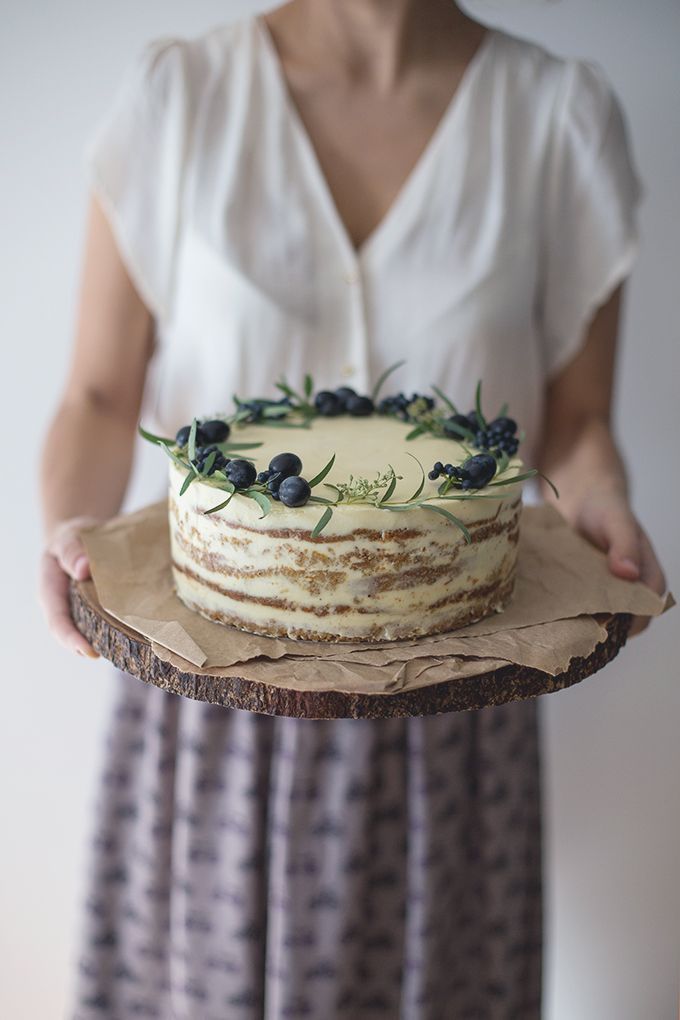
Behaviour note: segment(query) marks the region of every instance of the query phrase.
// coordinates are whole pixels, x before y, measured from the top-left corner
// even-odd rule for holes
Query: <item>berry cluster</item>
[[[211,444],[215,444],[225,442],[228,438],[230,434],[230,427],[228,423],[222,420],[210,420],[199,423],[196,432],[196,447],[205,447]],[[191,426],[183,426],[177,433],[175,439],[177,445],[181,448],[186,446],[189,440],[191,430]]]
[[[260,472],[256,478],[257,482],[266,486],[271,497],[289,507],[296,507],[304,505],[308,502],[311,494],[311,489],[307,480],[301,477],[302,463],[299,457],[293,453],[282,453],[277,455],[270,461],[268,470]]]
[[[395,416],[403,421],[414,421],[418,413],[429,412],[434,408],[434,398],[413,393],[409,398],[401,391],[396,395],[383,398],[380,402],[377,409],[379,414]]]
[[[314,405],[319,415],[326,417],[334,417],[345,413],[359,417],[371,415],[375,410],[373,402],[370,397],[358,395],[351,387],[341,387],[333,391],[322,390],[317,393],[314,400]]]
[[[500,450],[510,456],[514,456],[517,452],[519,445],[519,440],[516,435],[517,425],[515,421],[506,417],[501,417],[494,420],[483,429],[479,429],[475,432],[474,445],[480,449],[491,450],[496,456]]]
[[[220,451],[218,446],[214,444],[210,444],[205,446],[197,446],[195,459],[191,462],[199,472],[208,476],[213,474],[217,470],[223,471],[230,465],[231,461]],[[216,455],[211,458],[212,452]]]
[[[459,467],[449,464],[444,465],[440,462],[436,462],[427,477],[433,481],[438,479],[442,475],[451,480],[453,487],[465,490],[483,488],[492,480],[496,472],[497,464],[494,456],[487,453],[471,456]]]

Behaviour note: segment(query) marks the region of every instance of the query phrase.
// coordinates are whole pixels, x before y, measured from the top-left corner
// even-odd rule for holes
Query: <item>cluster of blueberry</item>
[[[196,434],[196,447],[204,447],[210,444],[224,443],[229,437],[230,433],[230,427],[228,423],[222,420],[210,420],[197,425]],[[184,447],[188,443],[191,430],[191,426],[183,426],[176,434],[175,441],[179,447]]]
[[[317,393],[314,399],[314,406],[319,415],[326,417],[334,417],[346,413],[352,416],[362,417],[371,415],[375,409],[373,401],[370,397],[358,395],[351,387],[340,387],[334,391],[322,390]]]
[[[472,433],[474,446],[483,450],[490,450],[497,456],[501,451],[510,456],[515,456],[519,447],[519,440],[517,436],[517,424],[513,419],[506,417],[499,417],[488,423],[483,427],[476,410],[466,415],[459,414],[453,415],[442,423],[445,430],[448,423]],[[448,431],[455,434],[455,428]]]
[[[293,453],[286,452],[277,455],[270,461],[268,470],[260,472],[256,478],[257,482],[266,486],[269,493],[275,501],[279,501],[290,507],[297,507],[307,504],[311,494],[311,489],[307,480],[301,477],[302,463],[299,457]]]
[[[210,477],[216,471],[222,471],[237,489],[246,489],[255,482],[256,470],[251,462],[241,458],[231,459],[226,457],[217,444],[225,442],[230,434],[229,424],[221,420],[212,420],[196,425],[196,453],[192,463],[200,473]],[[191,426],[184,426],[177,432],[175,440],[179,448],[187,447],[191,430]]]
[[[427,477],[434,482],[442,475],[451,480],[453,487],[465,490],[483,488],[492,480],[496,472],[497,464],[495,457],[487,453],[471,456],[459,467],[449,464],[444,465],[440,462],[436,462]]]
[[[420,413],[431,411],[435,403],[433,398],[414,393],[409,398],[402,391],[396,395],[383,398],[378,405],[377,410],[379,414],[395,416],[404,422],[414,420],[413,405],[418,409]]]

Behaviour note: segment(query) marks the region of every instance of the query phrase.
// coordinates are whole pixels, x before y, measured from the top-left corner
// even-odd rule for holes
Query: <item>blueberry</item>
[[[206,422],[202,422],[200,427],[203,434],[209,443],[222,443],[229,437],[230,431],[230,426],[225,421],[219,420],[211,420]]]
[[[454,476],[456,469],[452,464],[446,464],[443,469],[443,471],[448,477]]]
[[[267,470],[268,471],[263,471],[258,473],[256,477],[256,481],[261,484],[267,483],[271,476],[271,472]]]
[[[482,488],[490,482],[496,473],[497,466],[496,459],[490,454],[484,453],[468,458],[462,466],[462,471],[464,483],[463,486],[465,489],[465,482],[469,481],[470,485],[466,487]]]
[[[349,414],[353,416],[367,416],[372,414],[375,408],[372,400],[366,396],[357,396],[355,395],[347,400],[346,405],[346,409]]]
[[[489,424],[489,428],[498,434],[513,435],[517,432],[517,424],[514,420],[507,417],[502,417],[495,419]]]
[[[440,472],[439,472],[435,470],[431,470],[428,474],[428,478],[433,481],[437,480],[440,476]]]
[[[306,504],[311,494],[311,489],[308,482],[305,479],[298,476],[289,476],[281,481],[278,492],[279,498],[284,505],[291,507],[297,507]]]
[[[272,473],[277,473],[281,478],[295,475],[299,475],[302,469],[302,461],[295,453],[281,453],[272,458],[269,464],[269,471]]]
[[[433,470],[439,474],[443,473],[444,471],[444,467],[442,463],[443,462],[435,462],[433,466]]]
[[[228,478],[237,489],[241,489],[248,488],[255,481],[257,473],[256,469],[251,462],[241,459],[236,459],[230,461],[226,469],[226,474]]]
[[[267,483],[267,487],[270,493],[277,494],[281,483],[283,479],[280,475],[276,474],[268,479]]]
[[[188,442],[189,437],[191,429],[191,426],[184,426],[178,430],[175,438],[176,444],[180,447],[184,447]]]
[[[344,409],[345,408],[349,399],[357,396],[355,390],[350,387],[340,387],[335,390],[335,395],[341,403]]]
[[[317,410],[320,415],[328,417],[336,416],[342,413],[344,409],[343,403],[332,391],[319,391],[316,396],[314,403]]]

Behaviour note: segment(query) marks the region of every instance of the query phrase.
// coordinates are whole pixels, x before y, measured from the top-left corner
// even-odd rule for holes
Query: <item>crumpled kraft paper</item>
[[[674,604],[672,596],[660,597],[641,584],[617,579],[610,574],[604,555],[571,530],[552,507],[526,507],[523,512],[515,593],[506,610],[454,632],[411,641],[376,644],[311,642],[258,636],[208,621],[184,606],[175,595],[170,567],[167,506],[164,501],[82,532],[99,601],[109,614],[149,639],[159,657],[186,671],[251,679],[299,690],[337,690],[369,694],[401,692],[449,679],[487,672],[507,663],[522,664],[555,675],[566,670],[572,657],[589,655],[606,635],[604,620],[614,612],[655,617]]]

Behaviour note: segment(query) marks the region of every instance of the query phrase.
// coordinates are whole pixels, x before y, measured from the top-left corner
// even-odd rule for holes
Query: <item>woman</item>
[[[79,654],[93,654],[69,620],[67,581],[89,573],[79,527],[117,512],[128,480],[138,417],[168,433],[193,416],[227,406],[231,394],[267,391],[282,368],[292,380],[311,370],[320,386],[350,383],[364,391],[386,365],[408,358],[397,384],[419,391],[436,382],[464,405],[481,377],[490,407],[507,401],[527,432],[523,457],[549,473],[562,493],[559,508],[571,524],[606,552],[613,574],[665,588],[660,566],[629,505],[624,470],[610,431],[611,392],[621,288],[634,256],[637,185],[617,104],[599,71],[477,24],[447,0],[296,0],[271,14],[191,41],[160,43],[148,49],[92,145],[93,189],[77,341],[68,385],[44,449],[46,538],[42,596],[54,634]],[[541,898],[538,759],[535,703],[413,720],[314,722],[272,718],[185,702],[121,677],[121,696],[108,751],[76,1017],[247,1018],[536,1018],[540,1014]]]

